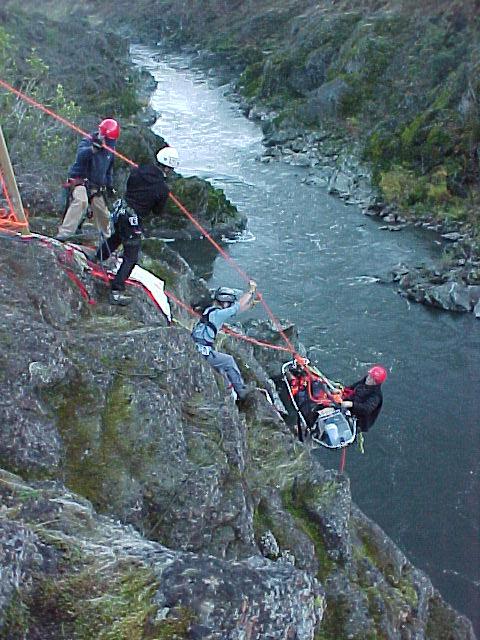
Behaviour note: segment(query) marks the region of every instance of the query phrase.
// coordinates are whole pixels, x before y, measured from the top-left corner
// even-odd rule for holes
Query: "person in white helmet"
[[[124,198],[115,203],[112,215],[114,227],[112,235],[101,244],[95,256],[95,261],[102,261],[107,259],[119,246],[123,244],[123,261],[111,283],[110,300],[111,304],[126,305],[131,302],[131,298],[125,294],[125,283],[138,261],[141,247],[143,217],[149,214],[159,215],[163,213],[169,194],[169,189],[166,183],[166,177],[179,165],[179,157],[176,148],[167,146],[157,153],[157,165],[150,164],[137,166],[132,170],[128,179]]]

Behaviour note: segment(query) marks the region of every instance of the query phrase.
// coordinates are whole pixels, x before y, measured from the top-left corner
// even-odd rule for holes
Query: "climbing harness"
[[[206,351],[199,348],[199,351],[204,355],[209,355],[209,350],[213,345],[217,336],[218,330],[215,324],[210,321],[210,314],[217,309],[214,307],[207,307],[203,312],[193,330],[192,331],[192,336],[196,344],[200,347],[205,347],[208,349]],[[206,339],[194,336],[194,332],[198,327],[199,324],[209,328],[212,331],[213,335],[212,339]]]

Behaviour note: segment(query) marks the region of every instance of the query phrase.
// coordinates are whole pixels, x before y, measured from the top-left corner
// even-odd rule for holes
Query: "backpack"
[[[211,322],[209,318],[211,313],[217,309],[214,307],[207,307],[202,314],[192,331],[192,337],[196,343],[205,345],[206,346],[213,346],[218,330],[216,326]],[[214,336],[212,341],[208,341],[202,338],[195,337],[195,332],[199,325],[204,325],[208,327],[213,332]]]

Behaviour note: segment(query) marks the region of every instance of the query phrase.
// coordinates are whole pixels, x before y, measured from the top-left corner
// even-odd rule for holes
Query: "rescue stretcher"
[[[300,365],[295,359],[282,365],[282,379],[293,407],[297,415],[297,425],[299,440],[310,438],[314,444],[330,449],[343,449],[354,442],[357,434],[356,425],[356,419],[349,410],[342,410],[339,403],[332,394],[332,390],[342,385],[334,384],[304,359]],[[298,391],[292,387],[292,372],[297,372],[301,368],[305,373],[304,402],[298,403]],[[321,384],[325,391],[319,394],[312,394],[312,380]],[[325,407],[323,403],[330,405]]]

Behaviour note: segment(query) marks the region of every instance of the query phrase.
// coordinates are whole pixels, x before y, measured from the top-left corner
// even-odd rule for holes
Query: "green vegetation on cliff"
[[[142,108],[137,96],[140,76],[129,64],[127,43],[117,36],[91,27],[86,18],[77,15],[62,23],[56,22],[40,11],[42,7],[25,8],[25,3],[7,2],[7,10],[0,12],[0,77],[85,130],[91,131],[102,117],[116,117],[122,122],[121,150],[139,158],[139,146],[144,150],[154,139],[153,133],[148,141],[134,116]],[[78,134],[2,89],[0,93],[0,109],[3,115],[2,124],[26,205],[36,211],[42,210],[51,211],[78,142]]]
[[[151,114],[144,115],[146,76],[133,66],[129,57],[128,40],[115,33],[116,26],[109,21],[102,23],[94,8],[90,14],[87,2],[70,13],[67,3],[8,0],[6,10],[0,11],[0,78],[87,132],[93,131],[101,118],[110,117],[117,118],[122,126],[118,149],[122,154],[140,164],[151,162],[162,141],[150,131]],[[79,134],[0,87],[0,107],[2,123],[24,202],[31,214],[50,214],[61,207],[61,185],[73,160]],[[174,189],[190,210],[215,228],[223,224],[242,229],[246,221],[237,215],[236,209],[226,199],[223,193],[206,182],[195,178],[184,179],[179,176],[174,181]],[[177,230],[185,229],[189,223],[173,203],[169,203],[164,226]],[[117,159],[115,173],[116,186],[122,191],[129,169],[128,165]]]

